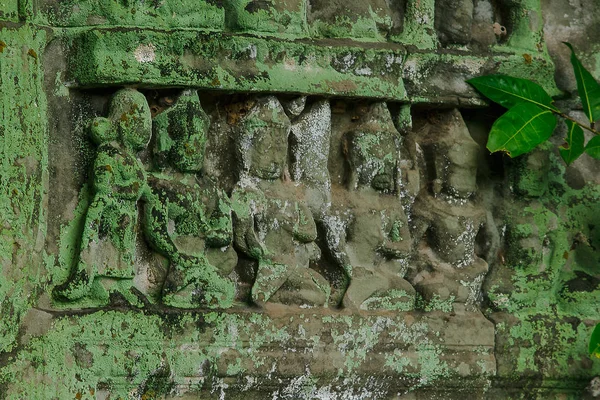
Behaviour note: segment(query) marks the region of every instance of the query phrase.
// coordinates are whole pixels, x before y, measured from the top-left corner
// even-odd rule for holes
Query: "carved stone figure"
[[[122,287],[130,283],[135,273],[135,245],[138,214],[137,201],[148,201],[151,196],[147,183],[145,170],[136,156],[136,152],[145,148],[151,137],[151,124],[150,111],[145,98],[142,94],[132,89],[124,89],[117,92],[111,100],[108,118],[100,117],[93,120],[90,129],[91,138],[98,146],[96,158],[93,165],[92,199],[87,212],[82,234],[79,254],[67,282],[55,288],[55,298],[72,301],[91,295],[106,301],[112,288],[93,285],[96,278],[103,277],[111,278],[112,286],[126,296],[130,292]]]
[[[296,182],[301,182],[305,189],[305,199],[314,215],[318,215],[326,205],[330,203],[331,182],[327,167],[331,130],[331,112],[329,100],[321,100],[312,104],[300,115],[292,123],[290,135],[291,171],[292,179]]]
[[[159,201],[148,204],[145,211],[147,235],[152,246],[170,260],[170,266],[162,292],[162,299],[165,304],[180,307],[208,306],[213,307],[226,307],[232,304],[235,292],[234,284],[226,277],[237,264],[237,256],[231,245],[233,236],[230,203],[228,198],[208,177],[200,176],[204,159],[205,148],[210,121],[201,106],[197,93],[193,91],[184,91],[176,103],[154,119],[154,131],[156,142],[154,154],[161,172],[150,174],[149,182]]]
[[[400,135],[395,129],[385,103],[376,103],[369,108],[354,130],[345,134],[342,143],[348,166],[348,188],[333,187],[333,206],[324,220],[329,250],[340,267],[344,269],[351,280],[343,299],[344,307],[355,309],[394,309],[409,310],[414,306],[415,290],[403,277],[407,267],[407,260],[410,255],[412,244],[407,219],[398,196],[398,170]]]
[[[420,169],[428,171],[431,188],[424,188],[416,199],[413,209],[415,221],[411,223],[412,231],[416,243],[420,243],[419,252],[420,265],[411,275],[410,280],[427,299],[452,300],[458,303],[474,304],[477,299],[484,276],[488,269],[487,263],[475,255],[475,241],[485,216],[484,208],[470,198],[476,191],[477,159],[479,152],[479,146],[471,137],[458,109],[449,112],[439,113],[413,135],[422,149],[427,164]]]
[[[330,288],[329,283],[318,273],[309,267],[310,262],[319,258],[320,252],[314,241],[317,235],[316,226],[310,211],[302,198],[302,190],[287,178],[286,164],[290,122],[277,98],[270,96],[258,99],[250,110],[234,127],[239,140],[237,145],[240,162],[240,179],[233,192],[232,199],[234,214],[234,238],[237,249],[247,257],[257,261],[256,277],[251,292],[251,300],[259,305],[269,302],[297,305],[322,306],[327,304]]]
[[[501,309],[515,290],[514,276],[516,266],[522,271],[532,266],[537,270],[539,265],[546,265],[549,270],[556,266],[562,271],[569,270],[572,260],[568,251],[565,259],[564,249],[556,251],[555,244],[568,242],[561,230],[556,231],[548,228],[558,226],[558,216],[544,206],[542,199],[548,189],[548,173],[550,168],[549,145],[542,145],[531,152],[511,160],[507,163],[509,167],[509,184],[506,189],[507,198],[511,199],[506,203],[505,232],[503,239],[504,248],[500,249],[497,259],[497,265],[491,271],[484,287],[492,304]],[[560,288],[561,284],[555,283],[553,288]]]

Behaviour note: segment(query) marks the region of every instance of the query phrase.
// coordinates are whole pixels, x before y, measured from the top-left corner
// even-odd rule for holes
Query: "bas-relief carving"
[[[411,250],[411,240],[406,216],[398,197],[398,166],[400,137],[393,124],[385,103],[375,103],[361,116],[354,129],[343,135],[341,145],[346,162],[347,184],[332,188],[332,205],[323,219],[326,228],[329,250],[338,264],[347,274],[350,282],[343,299],[344,307],[358,309],[373,309],[388,308],[409,310],[413,308],[415,290],[403,277]]]
[[[248,257],[257,261],[256,275],[251,294],[252,301],[259,305],[271,301],[289,304],[322,306],[327,304],[330,289],[329,284],[320,274],[309,268],[310,262],[319,258],[320,250],[314,242],[317,236],[316,225],[307,204],[303,201],[302,191],[291,182],[287,172],[288,140],[291,124],[277,98],[270,96],[258,99],[248,113],[240,120],[235,128],[239,142],[237,146],[240,160],[240,180],[234,189],[232,196],[235,220],[235,243],[238,249]]]
[[[93,120],[89,129],[91,138],[98,146],[92,174],[92,187],[93,197],[87,212],[80,244],[80,250],[69,280],[55,289],[55,297],[71,301],[91,295],[107,299],[108,293],[105,288],[92,286],[97,277],[114,278],[113,283],[118,287],[123,280],[134,278],[136,255],[135,249],[136,231],[138,215],[137,205],[139,200],[148,201],[151,195],[147,180],[147,172],[134,154],[146,147],[151,137],[151,127],[150,110],[144,96],[139,92],[132,90],[122,90],[112,98],[108,118],[97,118]]]
[[[411,271],[410,280],[426,298],[451,301],[471,305],[476,303],[485,274],[488,269],[487,263],[475,254],[475,241],[484,221],[485,211],[475,195],[477,189],[476,180],[479,146],[471,137],[461,116],[457,109],[449,112],[441,112],[434,115],[421,126],[416,126],[413,134],[414,140],[422,151],[422,173],[429,175],[421,180],[430,183],[429,187],[422,188],[412,208],[413,215],[412,232],[417,247],[416,268]]]
[[[151,187],[159,201],[148,205],[145,211],[146,228],[150,245],[169,259],[170,266],[162,292],[162,300],[167,305],[183,307],[206,306],[227,306],[232,304],[235,292],[234,283],[222,277],[230,274],[237,262],[237,256],[232,246],[233,235],[230,202],[224,192],[218,188],[210,178],[201,175],[210,121],[202,108],[197,94],[193,91],[185,91],[174,106],[154,118],[154,158],[158,172],[151,173],[149,180]]]
[[[119,90],[111,101],[107,118],[93,119],[89,132],[98,145],[93,174],[93,198],[88,209],[79,252],[68,280],[55,288],[54,297],[59,302],[73,302],[90,297],[99,305],[109,304],[111,292],[118,292],[130,302],[139,304],[144,293],[151,301],[178,308],[212,307],[227,308],[237,300],[256,304],[279,303],[291,306],[339,306],[352,310],[413,310],[418,298],[476,305],[487,263],[475,255],[475,238],[484,221],[484,210],[477,200],[476,171],[478,147],[471,137],[458,111],[435,113],[436,119],[399,134],[386,103],[357,104],[349,113],[323,99],[266,96],[248,97],[235,115],[229,110],[227,122],[235,154],[220,152],[236,182],[228,196],[207,173],[204,156],[218,147],[207,149],[213,127],[194,90],[184,90],[162,110],[155,110],[153,119],[144,95],[132,89]],[[252,281],[248,299],[241,288],[240,265]],[[135,242],[141,240],[154,256],[139,259]],[[347,276],[341,288],[330,280],[335,273]],[[147,274],[163,279],[149,287]]]
[[[166,304],[181,307],[212,306],[228,306],[232,304],[235,291],[233,283],[221,276],[230,273],[238,259],[231,246],[233,236],[229,198],[209,179],[197,174],[202,168],[209,121],[202,109],[196,93],[187,91],[182,94],[176,104],[151,120],[150,110],[145,96],[135,90],[125,89],[116,93],[111,101],[108,118],[97,118],[91,123],[90,132],[93,140],[99,145],[93,171],[93,200],[88,208],[78,257],[68,281],[55,289],[55,298],[73,301],[86,297],[95,298],[100,304],[108,302],[109,292],[116,291],[132,302],[136,302],[131,290],[136,270],[136,235],[142,235],[152,249],[167,259],[166,277],[157,296]],[[147,147],[154,125],[154,168],[148,173],[134,153]],[[95,282],[101,277],[112,278],[108,283]],[[143,217],[137,224],[139,212]],[[138,210],[138,203],[142,205],[142,210]]]

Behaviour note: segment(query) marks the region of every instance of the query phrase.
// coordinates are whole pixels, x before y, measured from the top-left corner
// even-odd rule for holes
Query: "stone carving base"
[[[304,309],[267,305],[266,312],[240,311],[198,313],[190,311],[143,313],[136,310],[98,311],[76,316],[56,316],[40,311],[32,311],[29,317],[47,330],[42,337],[25,336],[31,350],[19,360],[27,374],[17,380],[25,391],[29,390],[28,381],[42,379],[37,384],[51,398],[156,398],[147,396],[186,398],[304,399],[321,398],[383,399],[449,390],[482,396],[496,372],[494,350],[494,326],[479,312],[457,312],[453,315],[437,311],[426,313],[411,312],[401,313],[381,312],[350,315],[327,309]],[[64,377],[64,365],[70,365],[74,374]],[[42,367],[35,362],[40,355],[46,364]]]

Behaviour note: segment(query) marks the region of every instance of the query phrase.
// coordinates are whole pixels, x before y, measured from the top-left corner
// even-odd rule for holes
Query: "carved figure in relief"
[[[548,190],[548,174],[550,167],[549,149],[547,145],[538,148],[531,152],[511,161],[510,177],[511,183],[510,188],[512,192],[519,196],[513,201],[515,213],[510,213],[506,230],[506,238],[510,243],[506,256],[508,263],[518,265],[541,265],[544,251],[544,234],[538,231],[535,219],[537,213],[528,210],[545,209],[540,199]]]
[[[305,190],[305,199],[314,215],[318,215],[325,206],[330,202],[331,182],[327,168],[331,131],[331,110],[328,100],[319,100],[307,106],[304,112],[298,114],[291,126],[290,139],[290,169],[292,179],[296,182],[301,182]],[[286,111],[291,107],[287,106]]]
[[[431,193],[425,187],[417,198],[413,207],[413,214],[415,221],[411,223],[415,243],[419,243],[419,266],[411,275],[410,280],[427,299],[452,300],[458,303],[474,304],[479,296],[481,285],[488,268],[487,262],[475,255],[475,241],[485,216],[484,208],[471,199],[477,189],[476,181],[479,146],[471,137],[459,111],[454,110],[437,114],[436,120],[428,122],[414,134],[416,140],[422,148],[427,165],[422,166],[422,170],[428,170],[431,186]]]
[[[490,302],[500,309],[505,307],[515,290],[515,282],[513,278],[516,266],[521,272],[531,269],[531,275],[548,274],[556,265],[562,271],[569,270],[572,259],[569,254],[564,258],[568,246],[564,231],[557,229],[559,217],[544,205],[541,199],[548,190],[548,173],[550,168],[549,147],[545,143],[531,152],[509,161],[509,185],[506,189],[507,199],[505,206],[506,223],[503,240],[504,247],[498,253],[495,268],[491,269],[484,288]],[[558,284],[554,283],[552,288],[560,288]],[[539,266],[544,266],[542,271]]]
[[[98,145],[97,154],[93,167],[92,199],[87,212],[81,239],[80,250],[74,267],[67,282],[55,288],[55,298],[72,301],[88,296],[94,289],[94,297],[108,299],[108,291],[100,286],[91,288],[97,276],[112,278],[112,286],[126,296],[130,292],[124,288],[118,289],[123,283],[127,284],[134,277],[136,256],[135,252],[136,228],[138,215],[137,202],[141,200],[149,201],[151,197],[144,168],[136,157],[136,152],[145,148],[151,137],[151,120],[149,108],[144,95],[132,89],[124,89],[116,93],[111,100],[108,118],[100,117],[93,120],[90,131],[93,140]]]
[[[408,310],[414,307],[415,290],[404,278],[412,245],[407,219],[398,196],[398,171],[400,136],[394,127],[390,114],[385,103],[375,103],[361,118],[356,129],[343,135],[342,143],[348,166],[348,188],[333,187],[333,206],[324,219],[329,250],[340,267],[344,269],[351,280],[343,299],[343,306],[355,309],[391,309]]]
[[[226,307],[232,304],[235,293],[235,285],[226,277],[237,264],[237,256],[231,244],[233,235],[230,202],[226,195],[207,177],[200,175],[203,165],[205,149],[210,121],[201,106],[197,93],[191,90],[184,92],[173,106],[155,117],[153,126],[155,137],[154,159],[161,172],[151,173],[149,183],[159,201],[147,204],[145,211],[147,237],[153,248],[168,258],[170,262],[167,278],[162,291],[162,299],[165,304],[178,307],[194,307],[199,306]]]
[[[252,301],[259,305],[269,302],[297,305],[322,306],[327,304],[330,290],[329,283],[318,273],[309,267],[310,261],[320,258],[320,252],[314,241],[317,235],[316,226],[310,211],[302,198],[303,190],[287,179],[286,166],[288,155],[288,138],[291,124],[277,98],[270,96],[257,99],[254,105],[235,127],[238,140],[237,144],[241,170],[239,182],[233,190],[232,199],[234,214],[234,239],[237,249],[246,256],[257,261],[256,277],[251,292]]]

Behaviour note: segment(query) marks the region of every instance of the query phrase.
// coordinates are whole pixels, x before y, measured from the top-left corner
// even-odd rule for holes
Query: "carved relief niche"
[[[166,349],[174,382],[198,382],[199,390],[213,390],[207,376],[226,380],[233,376],[255,376],[259,385],[272,379],[288,380],[309,370],[317,376],[344,377],[351,372],[361,379],[381,370],[400,378],[397,390],[430,385],[414,378],[426,367],[422,357],[435,345],[436,357],[450,376],[458,376],[466,359],[471,364],[467,378],[479,382],[495,371],[493,326],[480,312],[482,278],[488,266],[475,247],[486,221],[482,213],[476,176],[478,146],[471,138],[459,110],[411,111],[409,104],[371,99],[348,99],[288,93],[219,93],[193,88],[111,88],[72,91],[71,134],[56,138],[57,183],[48,238],[58,255],[52,285],[43,303],[46,308],[63,313],[112,313],[181,321],[183,331],[174,335],[187,350]],[[466,339],[456,333],[466,324],[478,327],[477,338]],[[195,369],[182,372],[183,358],[196,357],[194,351],[203,356],[189,363]],[[351,354],[345,349],[364,344],[370,353]],[[240,375],[231,368],[237,363],[246,369]],[[450,349],[462,345],[460,355]]]
[[[140,308],[149,305],[183,308],[227,308],[233,306],[279,304],[289,306],[339,308],[351,311],[415,310],[432,300],[476,307],[487,264],[474,254],[475,238],[484,222],[482,209],[477,200],[476,170],[479,147],[471,138],[458,110],[433,113],[427,121],[417,115],[413,131],[398,132],[391,110],[399,110],[381,101],[352,101],[288,95],[214,95],[190,89],[143,90],[119,89],[101,96],[96,116],[84,121],[82,131],[94,146],[76,213],[79,221],[62,228],[61,247],[71,251],[62,261],[63,278],[52,292],[57,305],[69,307],[100,306],[124,302]]]

